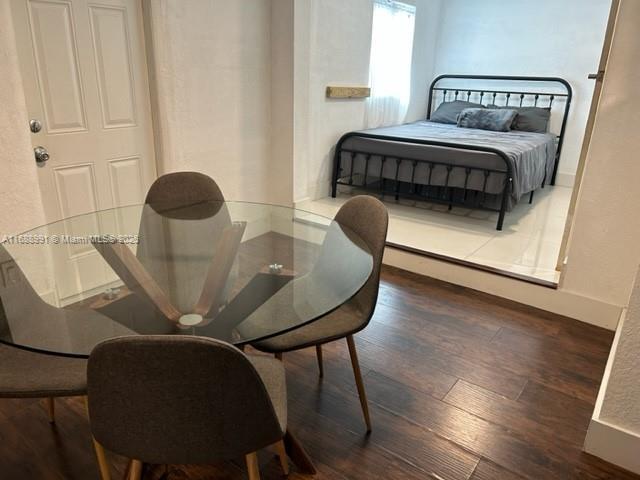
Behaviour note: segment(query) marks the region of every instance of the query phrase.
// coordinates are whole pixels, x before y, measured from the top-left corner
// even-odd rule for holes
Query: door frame
[[[611,0],[610,10],[606,28],[602,51],[595,79],[595,85],[591,105],[587,119],[586,126],[577,167],[573,189],[570,201],[559,253],[556,265],[556,270],[561,272],[559,282],[559,286],[562,282],[563,278],[563,268],[568,259],[567,253],[574,222],[574,215],[580,194],[581,187],[588,153],[600,100],[604,78],[606,74],[606,69],[611,49],[612,40],[614,33],[620,7],[621,0]]]
[[[151,115],[153,142],[155,158],[155,163],[156,179],[166,172],[160,168],[163,164],[162,131],[159,111],[158,94],[155,61],[155,49],[154,34],[152,22],[153,0],[139,0],[141,12],[143,27],[144,54],[146,63]]]

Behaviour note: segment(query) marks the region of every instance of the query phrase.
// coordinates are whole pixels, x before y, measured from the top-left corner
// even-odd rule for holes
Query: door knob
[[[40,167],[44,166],[49,159],[51,157],[45,147],[39,146],[38,146],[34,148],[34,154],[36,162],[36,164]]]

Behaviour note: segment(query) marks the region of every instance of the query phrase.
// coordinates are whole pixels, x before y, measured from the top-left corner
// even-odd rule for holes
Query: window
[[[400,123],[404,120],[408,108],[411,84],[411,67],[415,18],[416,7],[411,5],[391,0],[374,0],[371,47],[369,73],[369,84],[371,88],[371,96],[367,101],[365,119],[366,127],[375,127]]]

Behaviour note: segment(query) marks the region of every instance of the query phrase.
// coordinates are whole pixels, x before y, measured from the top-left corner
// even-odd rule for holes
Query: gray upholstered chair
[[[230,344],[207,338],[188,336],[130,336],[106,341],[96,346],[88,361],[88,408],[92,432],[103,480],[109,478],[103,448],[130,458],[130,478],[138,478],[142,463],[161,464],[207,464],[244,455],[251,480],[259,479],[256,451],[274,445],[286,475],[288,467],[283,441],[286,431],[287,418],[285,372],[281,362],[267,356],[248,356]]]
[[[322,355],[322,345],[346,337],[361,405],[367,428],[367,432],[371,432],[371,422],[353,335],[367,326],[374,313],[377,300],[382,260],[388,225],[388,213],[383,204],[373,197],[364,195],[352,198],[341,207],[334,219],[341,225],[347,227],[359,235],[369,248],[373,256],[373,270],[368,280],[356,296],[342,306],[318,320],[290,332],[255,344],[254,346],[260,350],[275,354],[279,358],[286,352],[314,346],[316,349],[321,378],[323,376]]]
[[[50,421],[55,422],[55,397],[81,396],[86,394],[86,361],[81,359],[67,358],[31,352],[9,345],[0,344],[0,398],[45,398]],[[23,323],[30,315],[49,319],[51,324],[55,324],[58,318],[65,315],[59,309],[44,302],[33,288],[4,246],[0,244],[0,263],[4,270],[12,273],[0,280],[0,338],[10,342],[12,333],[16,334],[20,326],[16,322]]]
[[[50,422],[55,423],[55,407],[54,398],[59,397],[82,396],[86,395],[86,361],[79,359],[60,357],[36,353],[5,345],[0,345],[0,398],[45,398]]]
[[[217,245],[223,234],[224,230],[232,224],[221,190],[213,179],[203,174],[195,172],[177,172],[160,176],[151,186],[145,200],[146,205],[142,215],[139,230],[140,242],[137,248],[136,256],[147,271],[169,298],[172,305],[182,312],[191,312],[198,301],[217,250]],[[222,295],[223,305],[229,289],[235,280],[235,272],[232,272],[227,281],[227,287]]]

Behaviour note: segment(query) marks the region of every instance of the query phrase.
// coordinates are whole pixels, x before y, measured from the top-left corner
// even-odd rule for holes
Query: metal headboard
[[[557,150],[551,184],[554,185],[560,159],[573,92],[571,86],[565,79],[557,77],[515,76],[473,75],[445,74],[435,78],[431,84],[429,90],[427,113],[427,120],[431,117],[432,112],[442,101],[465,100],[486,105],[490,104],[519,106],[536,106],[550,109],[553,118],[555,101],[563,102],[560,112],[562,112],[562,120],[558,136]],[[512,88],[505,89],[477,88],[449,86],[439,86],[440,81],[453,79],[460,80],[523,82],[561,86],[560,91],[525,91]]]

